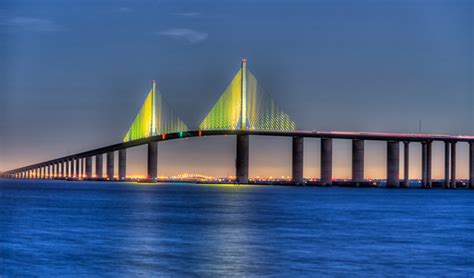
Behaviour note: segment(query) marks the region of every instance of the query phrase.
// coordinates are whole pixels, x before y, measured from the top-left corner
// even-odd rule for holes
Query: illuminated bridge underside
[[[161,94],[157,92],[153,93],[153,90],[150,90],[146,98],[144,103],[125,136],[122,142],[126,142],[166,133],[172,133],[189,130],[185,123],[179,118],[164,100]],[[152,100],[155,96],[156,100]]]
[[[242,117],[242,109],[244,110],[245,120],[245,129],[252,130],[261,130],[290,131],[295,130],[295,122],[277,106],[274,100],[267,94],[264,91],[257,80],[252,73],[244,68],[237,73],[230,84],[217,102],[199,126],[200,130],[234,130],[241,129]],[[243,104],[242,93],[246,94]],[[245,79],[243,83],[242,77]]]

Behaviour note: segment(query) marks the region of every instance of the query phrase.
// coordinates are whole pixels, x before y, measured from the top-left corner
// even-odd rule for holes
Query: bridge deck
[[[222,135],[244,135],[267,136],[294,137],[321,138],[346,139],[375,140],[373,141],[405,141],[412,142],[435,141],[462,142],[474,142],[474,136],[466,136],[460,135],[456,136],[439,134],[414,134],[392,133],[358,132],[332,131],[283,131],[241,130],[198,130],[166,134],[164,137],[160,135],[107,146],[92,150],[50,160],[7,171],[3,174],[9,174],[17,171],[21,171],[49,164],[63,161],[69,159],[83,158],[132,147],[143,145],[152,142],[156,142],[191,137],[215,136]]]

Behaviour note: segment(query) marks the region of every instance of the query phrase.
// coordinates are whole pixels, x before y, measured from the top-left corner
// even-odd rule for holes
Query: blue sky
[[[168,101],[189,126],[196,127],[212,106],[238,69],[241,57],[247,56],[249,68],[285,111],[292,116],[300,129],[402,132],[417,132],[420,119],[424,133],[474,134],[473,117],[473,1],[173,1],[169,0],[153,1],[7,1],[0,3],[0,110],[1,144],[0,171],[6,169],[118,142],[128,128],[143,101],[153,79],[157,80],[159,88]],[[230,138],[215,138],[198,141],[176,142],[160,147],[160,172],[165,175],[188,171],[222,175],[232,172],[234,140]],[[251,175],[270,175],[289,174],[290,149],[288,139],[275,139],[268,143],[258,137],[252,140]],[[384,176],[384,144],[368,142],[367,157],[370,176]],[[335,157],[337,176],[350,176],[349,142],[340,142]],[[312,176],[318,176],[318,141],[306,141],[305,172]],[[130,151],[130,171],[140,173],[145,159],[142,149]],[[466,155],[460,154],[461,174],[467,169]],[[434,166],[441,171],[442,157],[440,152]],[[414,165],[418,157],[417,145],[413,149]]]

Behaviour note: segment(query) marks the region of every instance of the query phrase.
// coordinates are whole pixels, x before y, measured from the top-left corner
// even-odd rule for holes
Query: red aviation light
[[[166,134],[164,132],[162,135],[162,140],[165,140],[166,138]]]

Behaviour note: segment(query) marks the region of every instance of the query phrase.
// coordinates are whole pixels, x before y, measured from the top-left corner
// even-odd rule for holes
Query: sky
[[[169,104],[191,128],[196,128],[238,71],[242,57],[247,57],[249,68],[265,89],[295,121],[298,129],[418,133],[420,124],[423,133],[432,133],[474,135],[473,45],[474,1],[376,1],[362,0],[358,1],[246,0],[239,1],[143,0],[92,1],[30,0],[2,0],[0,4],[0,171],[6,170],[120,142],[136,115],[154,79]],[[235,137],[198,138],[159,143],[159,175],[173,175],[186,172],[222,176],[234,174]],[[250,176],[288,176],[291,172],[291,139],[250,137]],[[385,178],[386,146],[384,142],[366,142],[365,178]],[[337,140],[334,144],[334,177],[350,177],[351,141]],[[305,177],[319,177],[319,139],[305,139]],[[128,150],[128,175],[146,175],[146,150],[145,146]],[[434,143],[433,177],[443,177],[443,143]],[[421,147],[417,144],[411,144],[411,178],[419,177]],[[460,177],[467,177],[467,144],[458,144],[458,172]]]

